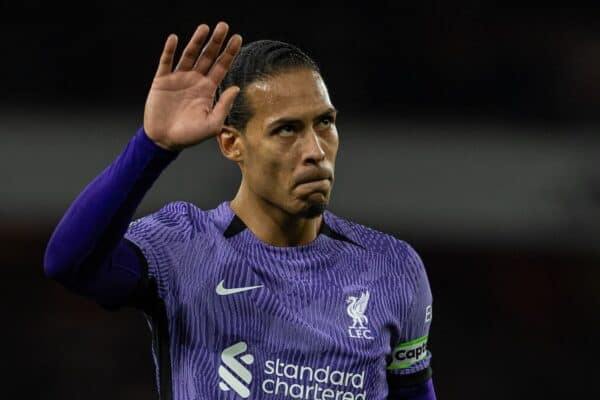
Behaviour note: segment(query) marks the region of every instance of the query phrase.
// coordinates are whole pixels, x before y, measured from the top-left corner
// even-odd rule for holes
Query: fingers
[[[229,29],[228,25],[224,22],[219,22],[215,28],[209,41],[202,51],[194,67],[194,69],[203,74],[207,73],[217,57],[224,42]]]
[[[203,24],[198,26],[188,44],[184,50],[180,59],[177,65],[176,70],[189,70],[193,67],[195,63],[199,53],[207,37],[209,32],[209,27],[205,24]]]
[[[207,74],[217,85],[223,79],[227,71],[241,47],[242,39],[240,35],[233,35],[229,40],[223,53],[219,56],[220,51],[227,35],[229,28],[226,22],[219,22],[215,28],[208,42],[204,47],[201,53],[200,52],[209,33],[210,29],[206,24],[199,25],[182,53],[182,55],[175,69],[185,71],[194,69],[202,74]],[[174,55],[177,47],[178,39],[176,35],[172,34],[167,39],[160,59],[158,68],[156,73],[156,77],[165,75],[173,71]]]
[[[231,37],[225,49],[211,68],[207,75],[216,85],[219,85],[227,73],[228,70],[239,51],[241,47],[242,43],[242,37],[237,34]]]
[[[178,39],[176,35],[170,34],[167,39],[162,53],[160,58],[159,63],[156,74],[156,77],[162,76],[167,74],[171,72],[172,70],[174,55],[177,45]]]
[[[231,86],[222,93],[218,101],[211,112],[208,117],[212,126],[220,128],[223,124],[233,105],[234,101],[240,90],[240,88],[236,86]]]

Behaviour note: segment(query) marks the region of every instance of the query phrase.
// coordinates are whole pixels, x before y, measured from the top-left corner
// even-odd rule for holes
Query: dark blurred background
[[[43,252],[51,232],[74,197],[119,154],[141,123],[145,98],[166,36],[173,31],[185,43],[198,23],[229,22],[232,31],[241,33],[247,42],[267,38],[289,41],[303,48],[319,62],[339,115],[341,145],[331,210],[335,213],[393,234],[413,244],[426,264],[434,296],[434,318],[430,340],[438,399],[600,399],[597,377],[600,327],[600,10],[595,2],[546,3],[544,7],[528,7],[525,2],[455,1],[334,3],[300,2],[259,3],[130,1],[66,4],[40,1],[0,2],[0,149],[0,260],[3,273],[3,399],[156,399],[149,330],[142,315],[130,310],[110,313],[43,277]],[[185,151],[155,185],[138,210],[139,217],[172,200],[186,200],[209,209],[235,194],[239,178],[237,170],[219,156],[215,143],[206,143]]]

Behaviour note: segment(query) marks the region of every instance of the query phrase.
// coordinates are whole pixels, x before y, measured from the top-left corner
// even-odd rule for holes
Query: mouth
[[[325,179],[313,180],[300,183],[296,186],[299,187],[312,188],[316,189],[323,188],[328,188],[330,185],[330,179],[326,178]]]
[[[330,182],[330,178],[320,178],[322,179],[317,179],[305,181],[298,183],[297,186],[315,184],[317,183]]]
[[[302,183],[297,184],[295,191],[296,195],[300,198],[306,200],[320,202],[326,201],[329,196],[332,186],[330,178],[324,178],[322,179],[306,181]]]
[[[297,182],[296,186],[304,185],[321,184],[327,183],[330,184],[332,180],[332,174],[324,171],[324,172],[302,176],[300,178]]]

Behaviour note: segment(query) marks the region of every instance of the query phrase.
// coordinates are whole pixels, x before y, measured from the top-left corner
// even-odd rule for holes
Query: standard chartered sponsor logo
[[[224,365],[220,365],[218,371],[219,377],[223,380],[219,382],[219,388],[224,391],[228,391],[232,389],[240,396],[244,398],[249,397],[250,393],[248,386],[252,380],[252,376],[249,370],[236,359],[235,357],[243,353],[247,350],[247,344],[244,342],[239,342],[223,350],[221,354],[221,359]],[[254,358],[251,354],[245,354],[239,358],[247,365],[254,363]]]
[[[304,365],[289,364],[277,358],[276,360],[265,360],[262,379],[258,378],[256,384],[264,394],[306,400],[366,400],[366,393],[364,389],[365,377],[365,370],[360,373],[336,370],[328,366],[316,368]],[[218,369],[218,374],[221,379],[219,383],[219,388],[224,391],[232,390],[242,398],[249,398],[253,378],[251,373],[237,358],[247,365],[253,364],[255,358],[250,354],[239,356],[247,351],[247,344],[241,341],[225,349],[221,354],[222,363]]]
[[[358,373],[336,370],[332,369],[328,366],[316,369],[309,366],[290,364],[277,360],[266,360],[264,371],[266,376],[261,385],[262,391],[267,394],[289,397],[294,399],[317,400],[366,400],[366,391],[364,391],[365,371]]]

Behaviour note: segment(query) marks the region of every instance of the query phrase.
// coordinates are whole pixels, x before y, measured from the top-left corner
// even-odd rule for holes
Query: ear
[[[220,149],[223,155],[228,159],[237,162],[242,162],[242,149],[243,145],[242,141],[241,132],[231,126],[226,126],[226,124],[216,136],[217,141]]]

